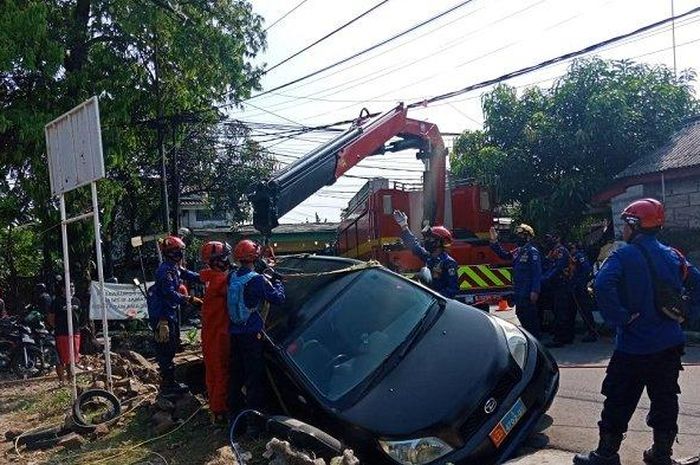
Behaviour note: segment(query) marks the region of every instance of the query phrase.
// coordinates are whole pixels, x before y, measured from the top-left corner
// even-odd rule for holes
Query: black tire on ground
[[[108,391],[100,389],[92,389],[83,392],[74,403],[72,409],[72,414],[74,422],[80,426],[93,426],[100,423],[106,422],[117,416],[121,413],[121,405],[117,397]],[[109,418],[103,418],[102,421],[95,423],[89,421],[82,410],[85,405],[96,400],[98,399],[106,403],[110,406],[109,414]]]

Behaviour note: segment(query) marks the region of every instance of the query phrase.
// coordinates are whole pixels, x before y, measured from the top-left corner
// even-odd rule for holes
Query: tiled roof
[[[338,223],[325,222],[327,223],[308,223],[286,224],[281,224],[273,230],[273,234],[287,234],[335,232],[340,224]],[[243,225],[233,230],[235,232],[244,235],[254,235],[259,234],[252,225]]]
[[[624,170],[616,175],[616,179],[625,178],[664,171],[672,169],[685,168],[693,166],[700,166],[700,115],[692,120],[680,130],[673,135],[670,142],[648,155],[641,158],[630,165]]]

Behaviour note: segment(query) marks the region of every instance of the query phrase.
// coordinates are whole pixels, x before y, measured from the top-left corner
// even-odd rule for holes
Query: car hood
[[[415,437],[434,429],[452,425],[473,410],[493,388],[509,365],[510,356],[504,338],[484,313],[455,301],[448,301],[444,310],[433,325],[414,346],[408,354],[352,407],[338,413],[343,419],[380,437],[396,439]]]

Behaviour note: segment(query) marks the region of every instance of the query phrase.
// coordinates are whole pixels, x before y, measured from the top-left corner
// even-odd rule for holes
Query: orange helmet
[[[168,236],[160,241],[159,246],[164,256],[170,259],[178,261],[182,259],[184,251],[186,247],[185,243],[177,236]]]
[[[429,228],[425,231],[425,235],[432,238],[437,239],[443,247],[448,247],[452,245],[453,239],[452,233],[448,229],[441,225],[435,226]]]
[[[240,241],[235,247],[234,252],[234,258],[239,262],[246,263],[250,263],[254,262],[260,257],[261,253],[261,249],[259,245],[253,241],[248,239]]]
[[[227,259],[231,252],[231,247],[227,242],[213,241],[209,241],[204,244],[201,249],[201,258],[204,263],[211,264],[215,261],[222,261]]]
[[[621,219],[631,226],[651,230],[660,228],[664,225],[665,219],[665,214],[663,205],[657,200],[649,198],[645,198],[633,202],[625,208],[621,214]]]

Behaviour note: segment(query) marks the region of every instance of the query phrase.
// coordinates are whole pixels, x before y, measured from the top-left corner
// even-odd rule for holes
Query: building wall
[[[651,197],[663,201],[666,209],[666,227],[670,229],[700,229],[700,177],[670,180],[665,183],[665,199],[663,194],[661,184],[657,183],[631,186],[624,193],[612,198],[611,203],[616,232],[623,226],[619,217],[623,209],[632,201],[646,197]]]

